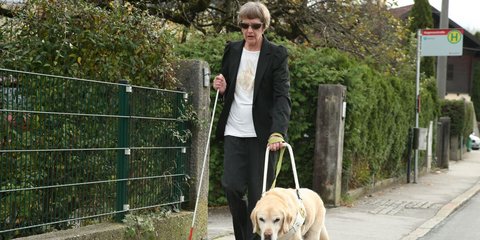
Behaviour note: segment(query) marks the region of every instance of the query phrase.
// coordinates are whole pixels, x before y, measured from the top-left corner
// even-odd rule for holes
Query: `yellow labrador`
[[[310,189],[302,188],[298,191],[294,189],[274,188],[265,193],[265,194],[257,203],[251,214],[251,219],[253,227],[253,231],[259,234],[262,240],[328,240],[329,237],[325,227],[325,215],[326,211],[323,202],[318,194]]]

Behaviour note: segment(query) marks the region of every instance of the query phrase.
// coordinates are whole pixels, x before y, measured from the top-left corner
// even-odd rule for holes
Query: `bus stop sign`
[[[421,56],[461,56],[463,53],[463,41],[464,29],[425,29],[421,31],[420,52]]]

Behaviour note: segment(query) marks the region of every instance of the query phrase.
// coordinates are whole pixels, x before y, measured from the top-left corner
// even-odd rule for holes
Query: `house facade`
[[[475,38],[473,34],[466,30],[464,31],[463,48],[463,56],[451,56],[447,57],[447,68],[446,91],[446,98],[456,98],[461,97],[469,99],[472,93],[474,65],[476,64],[480,64],[480,40]],[[391,9],[393,15],[401,19],[407,19],[413,6],[412,4],[407,6]],[[438,28],[440,24],[440,11],[431,6],[432,17],[434,22],[434,27]],[[450,19],[449,20],[449,28],[456,28],[463,29],[460,25]]]

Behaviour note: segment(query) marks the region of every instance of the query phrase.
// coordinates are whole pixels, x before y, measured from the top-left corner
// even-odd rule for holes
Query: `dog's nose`
[[[270,230],[266,230],[264,233],[264,239],[267,240],[271,240],[272,235],[272,231]]]

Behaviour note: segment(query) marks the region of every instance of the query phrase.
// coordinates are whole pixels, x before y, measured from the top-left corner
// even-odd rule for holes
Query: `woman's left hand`
[[[284,139],[282,135],[278,133],[272,133],[269,138],[267,146],[269,147],[270,151],[277,151],[283,148]]]

